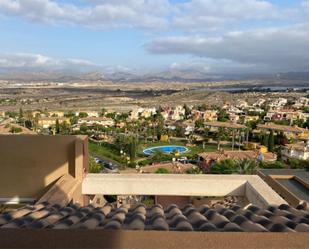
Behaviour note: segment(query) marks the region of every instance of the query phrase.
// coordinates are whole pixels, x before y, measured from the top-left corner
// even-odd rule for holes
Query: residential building
[[[256,107],[260,107],[267,101],[265,99],[261,99],[261,98],[257,100],[257,101],[252,105]]]
[[[110,127],[115,125],[115,123],[113,119],[104,117],[87,117],[85,118],[81,118],[78,120],[78,124],[85,124],[89,126],[98,125],[106,127]]]
[[[279,125],[271,123],[267,123],[265,124],[261,124],[257,125],[258,130],[271,131],[271,130],[275,132],[281,132],[287,136],[287,138],[297,138],[297,136],[301,136],[305,134],[306,134],[307,130],[296,126]]]
[[[152,108],[146,108],[142,110],[141,115],[142,117],[147,118],[148,118],[154,115],[155,113],[156,115],[156,108],[154,107]]]
[[[248,106],[249,106],[247,102],[243,100],[237,100],[236,107],[242,109],[248,108]]]
[[[301,97],[301,98],[296,99],[295,104],[293,106],[298,109],[304,107],[304,106],[308,106],[309,104],[309,98],[305,97]]]
[[[215,152],[204,152],[199,154],[198,162],[199,166],[206,170],[210,170],[211,167],[216,164],[216,162],[229,159],[232,160],[240,160],[247,159],[259,161],[264,161],[268,162],[270,161],[274,161],[278,160],[276,154],[267,152],[268,153],[262,153],[258,150],[236,151],[227,151],[221,150],[223,151]]]
[[[87,115],[87,117],[99,117],[99,112],[95,111],[79,111],[74,113],[76,114],[74,115],[79,116],[80,113],[86,113]]]
[[[49,117],[64,117],[64,112],[62,111],[52,111],[48,112]]]
[[[38,119],[38,126],[44,128],[48,128],[52,126],[56,125],[57,119],[60,125],[61,124],[65,123],[70,124],[70,118],[62,117],[63,118],[59,117],[42,117]]]
[[[184,118],[185,113],[185,109],[183,108],[184,107],[179,105],[177,106],[173,109],[171,116],[171,119],[176,121],[181,120]]]
[[[269,107],[272,109],[279,109],[283,107],[283,106],[287,104],[288,100],[285,98],[278,98],[270,102]]]
[[[286,120],[293,121],[298,119],[302,120],[306,120],[308,118],[308,114],[304,113],[298,111],[281,109],[282,110],[272,111],[268,112],[264,118],[265,121],[275,121]]]
[[[217,111],[215,110],[209,110],[203,111],[193,110],[192,113],[195,120],[200,119],[204,119],[204,120],[209,122],[216,121],[217,121]]]
[[[309,159],[309,141],[307,142],[300,142],[293,144],[287,144],[283,147],[282,148],[281,152],[283,159],[291,159],[293,158],[298,159],[305,160]]]
[[[255,116],[245,115],[241,118],[243,118],[243,123],[251,122],[255,122],[259,120],[261,118],[259,116]]]
[[[239,119],[240,121],[240,116],[236,114],[232,113],[230,114],[229,115],[229,120],[233,123],[238,123]]]

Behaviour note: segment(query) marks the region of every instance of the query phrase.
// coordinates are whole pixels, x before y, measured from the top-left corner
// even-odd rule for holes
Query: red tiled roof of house
[[[161,168],[167,169],[168,170],[172,173],[186,173],[186,171],[193,168],[193,167],[197,167],[194,165],[189,163],[185,164],[179,163],[158,163],[160,164],[149,165],[141,167],[140,166],[141,173],[156,173],[157,170]],[[122,173],[137,173],[139,172],[135,169],[127,169],[121,172]]]
[[[288,132],[301,133],[306,131],[307,130],[296,126],[279,125],[271,123],[266,123],[268,124],[260,124],[256,126],[260,129],[262,129],[275,130],[284,132]]]
[[[298,142],[300,143],[290,144],[286,144],[285,146],[286,148],[295,150],[309,152],[309,146],[308,144],[307,146],[305,142]]]
[[[247,127],[245,126],[240,124],[236,124],[229,122],[223,122],[215,121],[213,122],[205,122],[205,125],[208,126],[219,127],[235,129],[243,129]]]
[[[257,159],[259,156],[259,152],[257,151],[250,150],[246,151],[232,151],[212,152],[204,152],[198,155],[201,157],[208,160],[224,160],[229,159],[234,160],[253,159]],[[265,153],[263,154],[265,162],[266,161],[269,161],[276,160],[276,155],[273,153]]]

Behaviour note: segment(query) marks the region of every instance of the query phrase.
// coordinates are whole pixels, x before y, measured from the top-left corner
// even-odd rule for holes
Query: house
[[[99,117],[99,112],[95,111],[79,111],[74,113],[76,114],[74,115],[79,116],[80,113],[86,113],[87,115],[87,117]]]
[[[223,151],[215,152],[204,152],[199,154],[198,157],[198,165],[204,169],[208,170],[217,162],[223,160],[231,159],[232,160],[239,160],[248,159],[260,161],[274,161],[278,160],[276,154],[267,152],[268,153],[262,153],[258,150],[236,151],[227,151],[221,150]]]
[[[177,106],[173,109],[171,116],[171,119],[176,121],[181,120],[184,118],[185,113],[185,109],[183,108],[184,107],[179,105]]]
[[[272,109],[279,109],[288,103],[288,100],[285,98],[278,98],[274,100],[269,104],[269,107]]]
[[[232,113],[230,115],[229,113],[229,118],[230,122],[234,123],[238,123],[239,119],[240,121],[240,116],[236,114]]]
[[[259,116],[255,116],[245,115],[241,118],[243,118],[243,123],[251,122],[255,122],[259,120],[261,118]]]
[[[211,122],[213,121],[217,121],[217,116],[218,118],[217,111],[215,110],[209,110],[203,111],[193,110],[192,113],[195,120],[200,119],[204,119],[206,121]]]
[[[264,124],[258,124],[257,126],[258,130],[268,131],[281,132],[287,136],[287,138],[295,138],[298,136],[302,136],[307,133],[307,130],[296,126],[279,125],[271,123],[268,123]]]
[[[308,106],[309,104],[309,98],[305,97],[301,97],[301,98],[296,99],[295,104],[292,106],[298,109],[303,108],[301,107]]]
[[[48,128],[52,126],[56,125],[57,119],[60,125],[61,124],[65,123],[70,124],[70,118],[62,117],[42,117],[44,118],[39,118],[37,123],[39,127],[46,128]]]
[[[141,117],[146,118],[148,118],[154,115],[155,113],[156,115],[156,108],[155,107],[151,108],[148,108],[142,109],[141,114],[140,113]]]
[[[249,106],[247,102],[243,100],[237,100],[236,107],[240,109],[244,109],[248,107]]]
[[[264,118],[265,121],[280,121],[285,120],[292,121],[300,119],[301,120],[305,120],[308,118],[308,114],[297,111],[292,110],[288,109],[280,109],[280,110],[268,112]]]
[[[257,100],[253,105],[255,107],[261,107],[266,101],[267,100],[261,98]]]
[[[52,112],[48,112],[49,117],[64,117],[64,112],[62,111],[50,111]]]
[[[106,127],[110,127],[115,125],[115,123],[113,119],[104,117],[87,117],[85,118],[81,118],[78,120],[78,124],[85,124],[89,126],[98,125]]]
[[[298,159],[305,160],[309,159],[309,142],[297,142],[299,143],[291,144],[287,144],[282,148],[281,153],[282,156],[284,160],[290,159],[294,159],[292,158]]]

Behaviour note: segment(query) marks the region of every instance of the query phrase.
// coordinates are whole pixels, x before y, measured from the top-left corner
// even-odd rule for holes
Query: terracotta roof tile
[[[217,205],[210,207],[205,205],[197,208],[190,204],[181,209],[175,205],[171,205],[164,210],[161,205],[155,205],[151,207],[147,207],[143,204],[139,204],[134,209],[127,206],[123,206],[119,208],[113,208],[109,205],[100,208],[90,205],[85,207],[81,207],[77,205],[72,205],[62,208],[56,205],[50,206],[46,203],[33,206],[28,206],[15,211],[4,213],[0,215],[0,229],[11,228],[20,228],[41,229],[45,228],[58,229],[95,229],[118,230],[122,229],[129,230],[149,230],[172,231],[216,231],[229,232],[227,231],[248,232],[309,232],[309,213],[304,206],[299,206],[298,209],[287,205],[273,206],[268,206],[265,210],[252,205],[246,208],[234,205],[230,208],[221,205]]]

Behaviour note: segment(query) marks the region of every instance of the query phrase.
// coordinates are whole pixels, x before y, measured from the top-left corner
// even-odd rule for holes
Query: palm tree
[[[256,161],[254,160],[248,159],[244,159],[242,160],[238,160],[236,164],[238,168],[238,172],[239,174],[250,175],[255,174],[257,170],[258,166]]]

